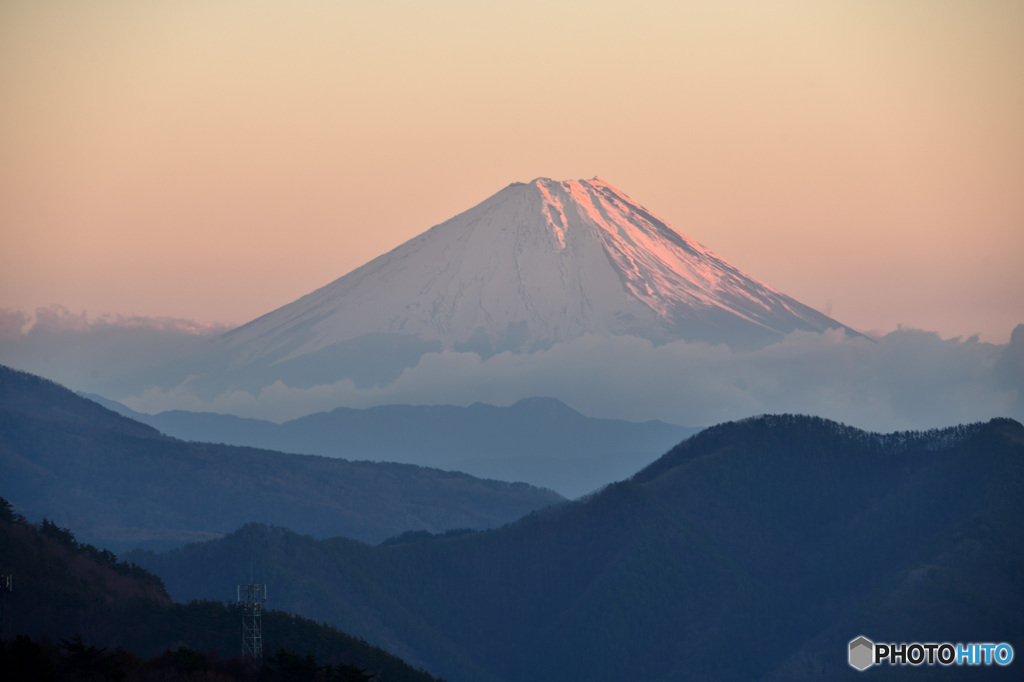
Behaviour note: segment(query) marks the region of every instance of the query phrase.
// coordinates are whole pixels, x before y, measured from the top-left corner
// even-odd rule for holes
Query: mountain
[[[530,511],[564,500],[558,494],[523,484],[480,479],[464,474],[404,464],[381,463],[279,453],[263,449],[183,442],[110,411],[45,379],[0,366],[0,492],[30,518],[46,517],[77,530],[86,541],[119,551],[136,546],[166,547],[222,535],[251,520],[281,525],[320,537],[344,535],[373,543],[406,530],[444,531],[453,528],[487,528],[507,523]]]
[[[217,392],[231,388],[253,391],[279,380],[291,387],[306,387],[351,378],[359,387],[394,381],[404,368],[414,366],[423,354],[442,350],[473,351],[486,358],[505,351],[526,353],[585,336],[631,335],[660,343],[681,339],[746,348],[762,346],[796,330],[822,331],[843,325],[746,275],[600,179],[559,182],[545,178],[510,185],[486,200],[319,289],[223,335],[200,364],[189,366],[189,388]]]
[[[818,418],[781,415],[718,425],[689,438],[633,477],[576,502],[542,510],[498,530],[438,536],[413,532],[374,547],[343,538],[315,541],[278,528],[250,525],[221,539],[133,560],[162,575],[174,598],[210,597],[253,559],[285,608],[340,626],[456,682],[584,679],[598,681],[860,679],[847,662],[847,643],[859,635],[881,642],[1008,642],[1020,652],[1024,632],[1024,426],[1006,419],[925,432],[870,433]],[[936,666],[916,671],[929,679],[961,679],[966,670]],[[983,678],[1018,679],[1014,665],[971,670]],[[870,674],[899,680],[913,670],[881,667]]]
[[[78,542],[72,532],[47,521],[37,526],[12,512],[6,499],[0,498],[0,571],[12,577],[11,591],[3,595],[4,632],[0,636],[0,666],[5,680],[38,682],[44,680],[253,680],[251,672],[239,659],[242,615],[238,607],[216,602],[172,603],[160,579],[133,564],[119,560],[111,552]],[[290,680],[282,663],[309,655],[340,672],[367,671],[385,680],[427,682],[434,679],[388,653],[330,627],[272,608],[262,614],[263,647],[271,663],[259,680]],[[316,679],[361,680],[367,677],[317,677]],[[249,582],[248,573],[236,577],[237,582]],[[290,651],[290,656],[273,655],[283,649]],[[233,586],[225,586],[224,594],[232,593]],[[146,662],[138,657],[157,657]],[[300,679],[315,679],[308,674]]]
[[[339,408],[280,423],[212,413],[197,413],[177,410],[151,415],[134,412],[120,404],[97,396],[85,396],[175,438],[362,460],[398,462],[465,472],[483,478],[524,482],[574,498],[631,475],[698,429],[654,421],[636,423],[619,420],[588,418],[555,399],[535,398],[522,400],[506,408],[477,403],[467,407],[394,405],[362,409]]]

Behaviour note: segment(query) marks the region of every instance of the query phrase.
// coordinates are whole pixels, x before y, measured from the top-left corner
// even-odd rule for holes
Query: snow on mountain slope
[[[366,339],[405,338],[435,349],[475,350],[485,356],[506,350],[527,352],[589,333],[603,336],[629,334],[660,342],[682,339],[749,347],[763,345],[797,329],[821,331],[843,325],[751,278],[685,236],[600,179],[558,182],[542,177],[529,183],[514,183],[474,207],[429,230],[320,289],[224,335],[220,344],[235,366],[252,362],[284,363]]]

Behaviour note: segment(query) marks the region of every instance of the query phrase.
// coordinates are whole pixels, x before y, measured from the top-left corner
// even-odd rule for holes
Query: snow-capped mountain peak
[[[842,325],[744,274],[596,176],[589,180],[556,181],[545,177],[513,184],[466,211],[434,227],[316,291],[226,334],[224,344],[249,361],[262,357],[277,363],[370,339],[412,339],[438,349],[475,350],[483,355],[504,351],[527,352],[586,334],[609,335],[629,334],[660,342],[683,339],[742,346],[761,345],[796,329],[821,330]]]

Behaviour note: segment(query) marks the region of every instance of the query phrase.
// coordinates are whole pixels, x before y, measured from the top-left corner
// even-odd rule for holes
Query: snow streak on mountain
[[[746,275],[694,241],[682,235],[627,196],[598,178],[563,182],[542,178],[526,183],[514,183],[478,205],[433,228],[320,289],[228,333],[222,340],[237,362],[284,362],[334,349],[389,346],[399,352],[432,349],[473,350],[485,357],[503,351],[528,352],[587,334],[640,336],[658,343],[681,339],[727,344],[735,348],[760,346],[797,329],[821,331],[843,325]]]

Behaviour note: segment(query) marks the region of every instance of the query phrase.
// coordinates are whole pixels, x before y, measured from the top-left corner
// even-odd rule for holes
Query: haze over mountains
[[[341,408],[280,423],[209,413],[199,413],[177,410],[150,415],[135,412],[99,396],[85,395],[108,408],[169,435],[184,440],[256,447],[349,459],[406,463],[468,473],[477,477],[524,483],[551,489],[572,499],[629,476],[699,429],[652,421],[641,423],[586,417],[555,399],[527,398],[505,408],[478,403],[465,407],[447,405],[429,406],[393,405],[358,410]]]
[[[479,204],[317,290],[234,330],[204,337],[196,327],[133,319],[92,322],[63,310],[43,311],[35,328],[16,312],[0,316],[0,360],[151,414],[175,409],[255,417],[279,422],[340,407],[360,408],[392,404],[468,406],[477,402],[505,407],[525,398],[554,397],[587,416],[698,425],[776,411],[818,414],[873,429],[926,428],[999,416],[1024,418],[1024,371],[1017,346],[1024,346],[1024,333],[1014,334],[1006,347],[973,339],[942,339],[930,332],[902,328],[873,341],[741,272],[602,180],[538,180],[510,185]],[[816,268],[831,255],[814,254]]]
[[[478,479],[465,474],[403,464],[354,461],[205,443],[187,443],[161,434],[150,426],[128,419],[45,379],[0,366],[0,496],[6,497],[33,521],[46,517],[66,527],[73,527],[82,539],[116,551],[137,547],[165,548],[226,533],[254,519],[322,537],[342,535],[374,543],[407,530],[444,531],[453,528],[482,528],[505,524],[534,509],[563,501],[559,494],[518,483]]]
[[[1004,418],[928,432],[869,433],[815,417],[777,415],[718,425],[687,439],[633,476],[571,503],[533,489],[403,466],[284,455],[263,450],[178,442],[40,378],[5,369],[0,372],[0,490],[15,506],[4,511],[6,524],[20,513],[55,518],[37,530],[66,548],[52,547],[24,527],[0,526],[0,543],[12,548],[19,589],[38,592],[38,600],[14,602],[32,612],[18,623],[36,636],[68,633],[87,626],[88,645],[128,647],[140,656],[175,641],[201,646],[237,639],[238,618],[215,601],[172,606],[160,594],[145,603],[122,596],[138,570],[95,548],[78,548],[62,525],[88,537],[120,540],[121,547],[221,536],[164,553],[132,552],[125,558],[158,573],[176,600],[231,598],[235,585],[255,577],[272,585],[273,607],[331,623],[454,682],[584,679],[612,681],[850,679],[859,674],[846,664],[846,643],[859,633],[887,641],[992,641],[1024,648],[1024,596],[1019,573],[1024,547],[1024,426]],[[340,637],[301,619],[269,614],[265,643],[333,656],[344,654],[328,643]],[[523,503],[536,510],[503,527],[478,532],[446,526]],[[76,571],[92,572],[73,600],[60,580],[61,553]],[[373,526],[375,537],[387,526],[419,529],[398,534],[375,546],[351,538]],[[1016,679],[1016,667],[980,670],[985,679]],[[941,669],[928,677],[957,679],[958,670]]]

